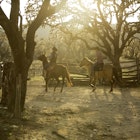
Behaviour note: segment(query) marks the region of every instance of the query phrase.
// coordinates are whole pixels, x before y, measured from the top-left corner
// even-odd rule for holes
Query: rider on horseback
[[[95,76],[95,72],[98,71],[102,71],[103,69],[104,64],[103,60],[103,56],[101,52],[98,47],[95,48],[96,52],[96,56],[95,61],[96,61],[91,68],[91,70],[90,77]],[[91,83],[90,86],[94,87],[93,83],[92,85]]]
[[[52,52],[50,56],[49,57],[50,61],[50,65],[55,64],[56,64],[57,56],[57,49],[58,48],[54,47],[52,48]]]
[[[57,49],[58,48],[54,47],[53,46],[52,51],[49,57],[48,56],[49,61],[49,65],[47,69],[47,70],[49,73],[52,69],[53,71],[54,66],[56,65],[57,55]]]
[[[98,47],[94,48],[96,49],[96,60],[95,58],[96,61],[93,66],[91,70],[91,73],[92,75],[95,74],[95,71],[101,71],[103,68],[104,64],[103,59],[104,59],[102,54]]]

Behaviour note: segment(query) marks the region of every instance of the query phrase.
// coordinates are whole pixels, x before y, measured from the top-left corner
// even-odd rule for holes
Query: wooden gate
[[[140,83],[140,60],[139,59],[135,59],[133,60],[129,60],[123,61],[125,60],[121,61],[122,73],[122,80],[127,83],[130,84],[136,84]]]

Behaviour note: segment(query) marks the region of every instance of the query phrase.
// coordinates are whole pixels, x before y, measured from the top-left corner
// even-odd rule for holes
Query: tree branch
[[[11,0],[11,7],[10,18],[11,24],[17,28],[18,31],[18,20],[19,12],[20,8],[19,10],[20,3],[19,0]]]
[[[55,12],[55,7],[52,7],[50,4],[50,0],[44,0],[44,1],[38,14],[36,18],[31,24],[27,32],[26,41],[27,44],[26,47],[27,45],[26,50],[26,57],[30,60],[34,59],[33,58],[33,54],[35,45],[34,39],[36,30],[38,29],[45,19],[45,18],[50,16],[54,14]],[[61,4],[62,3],[58,4],[61,5]],[[63,3],[64,5],[64,0]]]

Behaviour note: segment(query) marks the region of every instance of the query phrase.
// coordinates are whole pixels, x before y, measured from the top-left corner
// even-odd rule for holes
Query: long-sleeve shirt
[[[57,54],[54,50],[49,57],[50,63],[50,64],[55,63],[56,63],[57,58]]]
[[[103,57],[102,53],[98,50],[96,50],[96,55],[97,63],[103,63]]]

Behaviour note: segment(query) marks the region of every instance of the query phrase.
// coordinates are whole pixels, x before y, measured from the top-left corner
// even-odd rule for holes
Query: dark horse
[[[54,92],[55,91],[57,86],[58,86],[60,82],[59,77],[62,77],[62,84],[60,92],[64,91],[63,90],[65,79],[66,77],[67,81],[67,86],[72,86],[72,83],[70,79],[69,73],[66,66],[65,66],[61,64],[55,64],[52,70],[48,73],[47,70],[46,66],[50,65],[49,64],[49,63],[46,56],[44,55],[42,55],[38,57],[38,60],[42,61],[43,67],[43,74],[46,84],[46,93],[48,90],[48,81],[52,78],[56,80],[57,82],[57,83],[54,88]]]
[[[113,77],[113,65],[111,64],[104,64],[103,69],[99,71],[95,71],[94,76],[92,73],[92,68],[95,62],[92,61],[88,58],[86,57],[81,61],[80,66],[80,67],[84,66],[88,69],[90,80],[90,84],[92,85],[93,83],[93,92],[96,88],[95,89],[96,83],[96,81],[99,80],[104,80],[106,82],[110,82],[110,92],[114,91],[113,90],[113,87],[115,80]]]

